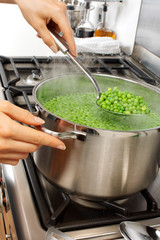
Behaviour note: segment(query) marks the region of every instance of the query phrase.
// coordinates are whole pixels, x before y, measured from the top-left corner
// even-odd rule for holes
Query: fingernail
[[[57,53],[58,50],[57,49],[53,44],[51,47],[50,45],[50,49],[55,53]]]
[[[59,145],[58,144],[57,149],[64,150],[66,149],[66,146],[64,145]]]
[[[43,124],[46,122],[42,119],[38,117],[34,117],[35,121],[40,123]]]
[[[71,53],[73,57],[77,57],[78,55],[75,49],[74,51],[70,51],[70,53]]]

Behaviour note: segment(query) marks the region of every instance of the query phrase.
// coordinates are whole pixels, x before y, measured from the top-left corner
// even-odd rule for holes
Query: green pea
[[[55,115],[67,120],[76,124],[80,124],[86,126],[104,129],[113,130],[118,130],[123,131],[152,128],[160,125],[160,116],[152,112],[145,101],[143,101],[143,106],[141,107],[138,99],[138,104],[133,101],[138,97],[135,95],[131,95],[131,99],[132,101],[128,103],[128,106],[124,107],[122,100],[126,98],[126,94],[131,94],[129,92],[124,94],[121,90],[113,89],[108,95],[108,90],[103,94],[101,94],[103,102],[96,102],[104,106],[108,111],[113,111],[116,113],[121,113],[127,115],[124,117],[114,114],[112,114],[97,107],[95,103],[95,93],[80,93],[70,94],[63,96],[59,96],[48,101],[43,105],[47,110]],[[133,114],[142,114],[146,116],[140,116],[140,121],[135,121],[135,119],[130,116]],[[110,94],[110,99],[114,98],[114,102],[112,103],[107,99]],[[121,97],[119,98],[118,94],[121,92]],[[137,106],[139,106],[139,110],[137,110]],[[145,106],[144,110],[141,108]],[[118,99],[116,98],[118,95]]]

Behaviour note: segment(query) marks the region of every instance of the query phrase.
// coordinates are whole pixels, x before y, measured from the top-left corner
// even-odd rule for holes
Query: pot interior
[[[99,128],[108,130],[125,131],[137,131],[156,128],[159,128],[160,124],[160,94],[159,90],[149,85],[121,78],[103,75],[94,75],[102,91],[106,91],[108,88],[112,88],[117,87],[123,91],[128,91],[138,96],[142,96],[144,100],[148,105],[150,109],[150,113],[146,114],[125,116],[109,113],[104,110],[99,108],[96,104],[96,93],[94,87],[88,78],[84,75],[73,75],[71,76],[65,76],[47,80],[39,84],[34,88],[33,92],[36,102],[43,108],[53,115],[74,123],[78,125],[82,125],[93,128]],[[74,119],[69,116],[65,115],[66,109],[70,107],[65,104],[61,104],[63,109],[51,107],[46,109],[46,103],[52,99],[61,96],[80,94],[92,94],[92,99],[90,103],[89,117],[97,121],[90,122],[78,120]],[[82,107],[82,111],[87,102],[79,101],[78,105]],[[70,110],[71,113],[74,109],[74,115],[76,116],[76,108]],[[78,108],[77,113],[80,116],[80,111]]]

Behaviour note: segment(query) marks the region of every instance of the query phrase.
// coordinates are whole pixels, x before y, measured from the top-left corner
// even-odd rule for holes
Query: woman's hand
[[[47,27],[47,25],[51,23],[51,24],[57,32],[62,32],[63,34],[62,38],[63,37],[66,41],[73,56],[77,56],[75,42],[74,40],[72,28],[71,28],[67,13],[66,4],[57,0],[0,0],[0,3],[12,3],[10,4],[16,3],[19,7],[23,15],[26,20],[37,32],[37,36],[41,38],[44,42],[52,51],[56,53],[58,50],[56,44]]]
[[[29,112],[14,105],[7,101],[3,100],[0,103],[0,162],[2,163],[16,165],[20,159],[24,159],[27,158],[28,154],[35,151],[42,145],[44,145],[63,150],[65,150],[65,146],[63,142],[57,138],[50,135],[21,124],[16,121],[26,124],[36,126],[38,126],[44,123],[42,119],[34,116]]]
[[[57,52],[58,50],[56,44],[47,27],[47,24],[52,23],[52,25],[57,32],[62,32],[63,34],[63,38],[65,39],[69,46],[70,52],[71,50],[72,55],[76,56],[76,48],[74,40],[72,28],[71,28],[67,14],[66,4],[57,0],[15,0],[15,1],[18,5],[24,17],[31,26],[37,31],[37,36],[41,37],[44,42],[53,52]]]

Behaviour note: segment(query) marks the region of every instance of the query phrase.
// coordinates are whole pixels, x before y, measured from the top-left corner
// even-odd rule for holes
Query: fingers
[[[69,27],[68,26],[65,21],[65,24],[64,25],[60,20],[59,25],[59,26],[63,34],[62,38],[67,42],[69,47],[69,51],[70,51],[72,55],[76,57],[77,56],[76,47],[73,35],[73,30]]]
[[[64,24],[59,22],[58,24],[63,33],[63,37],[66,41],[67,42],[71,53],[75,56],[77,55],[76,50],[76,48],[73,36],[73,32],[69,25],[67,24],[68,20],[65,20],[65,19],[68,19],[64,16],[64,21],[65,21]],[[46,25],[42,25],[41,28],[39,28],[38,36],[40,36],[45,44],[55,53],[58,51],[58,48]]]
[[[56,9],[56,14],[51,14],[54,16],[52,17],[51,15],[51,20],[53,21],[52,25],[56,31],[58,29],[60,30],[57,32],[61,31],[63,32],[63,36],[66,41],[67,42],[71,53],[75,56],[77,55],[76,51],[76,47],[73,35],[73,31],[70,25],[69,19],[68,19],[66,7],[65,3],[61,2],[57,2]],[[45,23],[42,19],[38,27],[37,28],[38,36],[40,36],[45,44],[55,53],[58,51],[58,48],[46,25],[46,21]]]
[[[24,141],[32,144],[39,145],[44,145],[48,146],[62,150],[65,150],[66,148],[63,142],[59,139],[43,132],[39,130],[36,130],[26,126],[21,125],[16,122],[15,122],[13,131],[14,139],[20,141]]]
[[[77,56],[76,49],[73,34],[73,32],[68,18],[66,4],[63,2],[55,0],[16,0],[17,3],[24,17],[29,24],[37,31],[38,35],[51,50],[56,53],[58,49],[52,36],[47,28],[47,24],[52,20],[54,24],[54,29],[62,31],[65,39],[67,42],[72,55]]]
[[[2,154],[2,152],[0,155],[0,159],[7,160],[11,159],[15,161],[19,160],[20,159],[26,159],[27,158],[29,153],[23,154],[25,153],[16,153],[13,152],[9,153]]]
[[[63,33],[63,36],[64,38],[67,42],[69,46],[69,48],[72,54],[75,56],[77,55],[76,51],[76,47],[73,35],[73,31],[70,25],[70,24],[67,14],[66,6],[64,2],[59,2],[60,7],[61,5],[61,10],[60,8],[61,12],[63,8],[63,14],[61,14],[61,17],[58,22],[56,22]],[[52,20],[53,21],[55,21],[53,17]]]
[[[63,150],[66,148],[63,142],[57,138],[38,130],[36,130],[30,127],[22,125],[19,123],[13,120],[3,112],[0,112],[0,151],[3,151],[3,147],[10,149],[12,149],[13,146],[15,150],[19,146],[16,146],[16,142],[14,142],[14,144],[9,142],[9,140],[16,140],[21,142],[20,150],[21,149],[25,146],[22,145],[23,143],[28,144],[26,143],[32,144],[32,148],[30,149],[28,145],[26,145],[27,150],[27,152],[32,152],[36,150],[36,147],[33,145],[44,145]],[[16,115],[13,110],[15,110],[15,106],[11,104],[11,106],[9,103],[9,109],[12,111],[4,110],[5,111],[6,111],[8,115],[12,116],[12,118],[16,117],[16,120],[21,120],[24,122],[32,122],[36,125],[34,121],[35,121],[33,116],[27,111],[23,111],[25,110],[16,107],[17,113],[16,111]],[[24,116],[19,116],[20,113],[25,114],[27,114],[25,116],[31,118],[30,121],[25,119]]]
[[[9,160],[3,159],[0,160],[2,164],[5,164],[14,165],[14,166],[18,164],[19,160],[7,159]]]
[[[0,112],[5,113],[7,115],[11,118],[20,122],[30,125],[40,125],[44,123],[44,120],[38,117],[36,117],[28,111],[18,107],[12,104],[8,101],[4,100],[1,100],[0,103]],[[0,116],[2,118],[6,116],[1,116]],[[1,113],[0,114],[1,115]]]
[[[18,157],[18,159],[23,158],[27,158],[25,157],[29,154],[27,153],[35,152],[40,146],[41,145],[31,144],[33,143],[24,142],[13,139],[3,138],[1,135],[0,140],[0,158],[2,158],[4,154],[19,153],[20,151],[20,154],[24,154],[22,157],[22,155]],[[8,154],[7,157],[8,159]]]
[[[48,29],[46,25],[42,23],[42,24],[38,31],[38,35],[42,38],[43,42],[55,53],[58,52],[58,48],[55,42]]]

